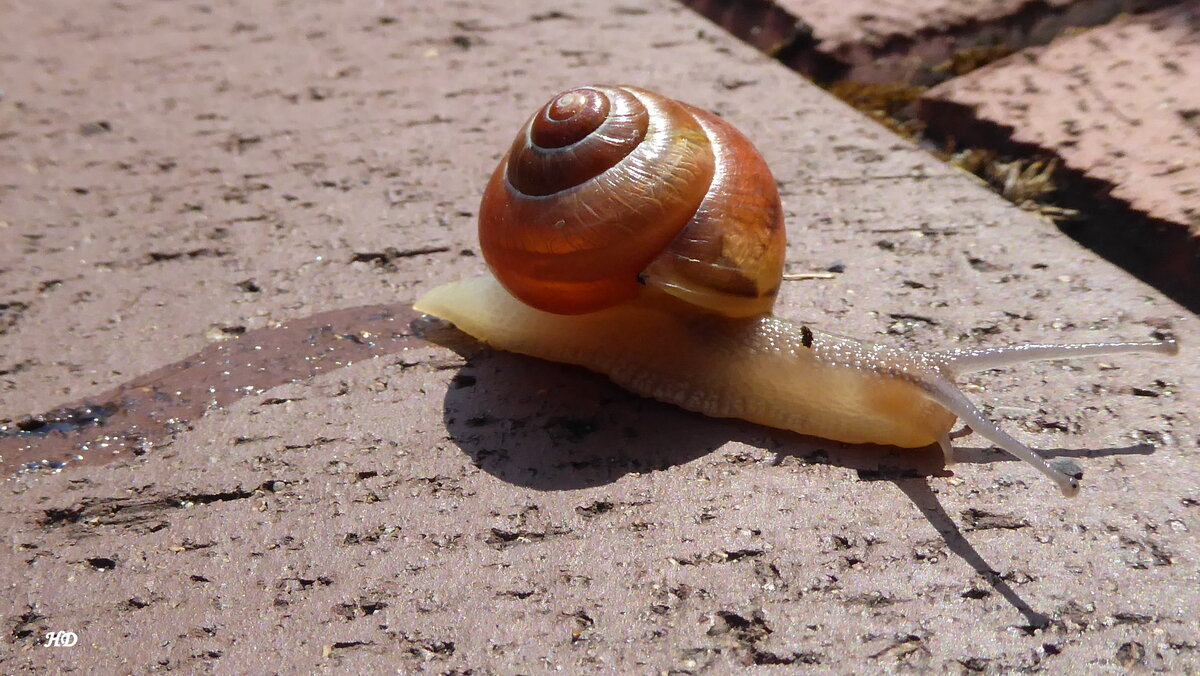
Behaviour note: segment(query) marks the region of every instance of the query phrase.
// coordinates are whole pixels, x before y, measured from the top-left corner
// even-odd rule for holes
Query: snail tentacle
[[[1100,342],[1062,345],[1046,344],[1036,344],[983,348],[965,348],[933,353],[936,357],[944,361],[949,368],[960,374],[987,370],[1027,362],[1057,359],[1116,355],[1134,353],[1157,353],[1167,355],[1178,354],[1178,344],[1174,339],[1160,341]]]

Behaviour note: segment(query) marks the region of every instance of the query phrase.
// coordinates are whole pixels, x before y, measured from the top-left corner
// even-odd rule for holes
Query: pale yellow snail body
[[[1176,353],[1174,341],[968,349],[922,354],[833,335],[770,315],[783,267],[784,231],[778,194],[765,162],[742,135],[714,115],[647,91],[630,87],[593,86],[560,93],[529,120],[490,180],[480,210],[480,245],[493,274],[440,286],[418,299],[415,309],[448,321],[470,335],[497,348],[581,366],[602,373],[633,392],[716,417],[732,417],[838,441],[916,447],[939,443],[951,463],[950,431],[956,419],[1052,478],[1066,496],[1077,493],[1077,480],[1049,466],[1040,456],[993,425],[952,384],[957,374],[1031,360],[1135,352]]]

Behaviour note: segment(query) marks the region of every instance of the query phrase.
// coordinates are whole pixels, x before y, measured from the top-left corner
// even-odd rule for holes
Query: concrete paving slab
[[[0,41],[3,97],[0,415],[8,419],[150,390],[136,402],[159,437],[100,462],[8,477],[0,507],[0,603],[8,629],[0,657],[10,673],[61,671],[570,673],[836,670],[1194,670],[1200,667],[1196,590],[1198,509],[1197,318],[1022,212],[674,4],[484,2],[383,7],[359,3],[6,3]],[[779,178],[790,227],[789,270],[845,269],[835,280],[788,283],[777,311],[834,331],[917,348],[1175,335],[1185,344],[1182,357],[1033,365],[969,379],[968,388],[1015,436],[1085,467],[1085,494],[1073,502],[971,436],[960,440],[961,465],[943,471],[938,451],[855,447],[695,415],[628,395],[593,374],[462,344],[456,349],[412,342],[404,306],[433,285],[482,271],[473,224],[481,187],[521,122],[556,91],[595,80],[639,83],[719,112],[756,140]],[[213,383],[212,404],[163,417],[164,410]],[[78,408],[56,421],[78,439],[98,431]],[[4,454],[57,437],[30,429],[2,440]],[[76,647],[46,646],[51,631],[77,632]]]
[[[1062,159],[1065,166],[1111,188],[1111,196],[1128,203],[1132,211],[1200,236],[1200,2],[1193,1],[1147,14],[1125,16],[1111,23],[1023,53],[935,87],[921,101],[921,116],[945,134],[970,139],[984,134],[973,126],[1004,128],[1015,143],[1027,145]]]
[[[1136,11],[1158,3],[1141,0],[887,0],[880,1],[790,0],[739,2],[728,0],[683,0],[688,4],[730,31],[770,53],[779,53],[784,62],[819,80],[847,79],[859,82],[929,84],[957,74],[957,65],[989,59],[1032,45],[1045,44],[1065,30],[1102,24],[1123,11]]]

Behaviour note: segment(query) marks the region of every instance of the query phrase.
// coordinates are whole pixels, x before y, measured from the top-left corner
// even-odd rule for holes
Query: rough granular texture
[[[1156,4],[1156,0],[756,0],[749,2],[730,0],[683,0],[696,9],[740,37],[771,53],[779,53],[782,60],[817,78],[844,78],[855,81],[929,84],[957,74],[958,64],[989,59],[990,55],[1048,42],[1064,30],[1103,23],[1118,14]]]
[[[923,112],[943,133],[971,137],[970,127],[980,121],[1009,130],[1013,142],[1035,146],[1062,159],[1066,166],[1112,187],[1111,195],[1129,204],[1133,210],[1200,235],[1200,3],[1194,0],[1151,13],[1125,16],[1107,25],[1058,40],[1046,47],[1030,50],[939,86],[927,93]]]
[[[763,673],[900,671],[1200,670],[1196,588],[1200,500],[1198,320],[1061,235],[673,3],[476,3],[170,2],[79,3],[0,3],[0,202],[0,413],[11,442],[33,455],[53,435],[125,430],[120,454],[100,436],[83,451],[92,461],[6,477],[0,502],[0,601],[5,629],[0,654],[5,673],[373,673],[725,673],[753,664]],[[964,436],[953,471],[941,468],[939,451],[854,447],[696,415],[628,395],[595,375],[450,340],[416,344],[403,307],[433,285],[483,271],[473,224],[481,187],[523,120],[556,92],[588,81],[631,82],[719,112],[756,141],[778,177],[789,224],[788,271],[843,270],[835,279],[785,283],[777,312],[826,330],[917,348],[1177,335],[1182,357],[1041,364],[971,378],[964,386],[1013,435],[1085,468],[1084,496],[1068,502],[1031,470]],[[49,647],[47,632],[76,632],[77,646]]]

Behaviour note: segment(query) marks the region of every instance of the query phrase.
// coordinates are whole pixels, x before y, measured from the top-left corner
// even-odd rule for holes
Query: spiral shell
[[[785,248],[782,211],[775,183],[762,157],[736,129],[709,113],[643,89],[621,86],[589,86],[562,93],[541,108],[524,126],[487,185],[480,208],[480,237],[483,254],[495,275],[512,294],[534,308],[563,315],[591,312],[632,299],[648,287],[660,289],[709,311],[739,318],[770,312],[779,285]]]

